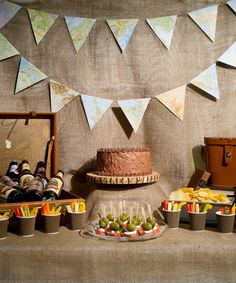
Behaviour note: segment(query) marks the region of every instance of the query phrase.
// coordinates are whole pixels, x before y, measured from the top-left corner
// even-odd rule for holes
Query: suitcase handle
[[[224,160],[226,165],[228,165],[232,162],[233,158],[232,159],[233,155],[233,147],[229,145],[225,145],[224,148]]]

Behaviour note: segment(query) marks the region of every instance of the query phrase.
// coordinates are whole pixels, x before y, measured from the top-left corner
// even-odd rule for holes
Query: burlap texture
[[[24,6],[67,16],[89,17],[96,18],[97,22],[80,51],[76,54],[63,19],[59,19],[37,47],[35,43],[26,10],[22,9],[1,31],[16,47],[24,57],[53,79],[81,93],[115,100],[132,98],[153,97],[163,92],[188,83],[197,75],[216,61],[219,57],[236,39],[235,29],[236,17],[226,5],[219,6],[217,22],[216,39],[213,44],[185,14],[189,11],[223,1],[120,0],[82,1],[84,0],[46,1],[34,1]],[[89,129],[79,96],[58,113],[59,149],[59,165],[66,173],[66,189],[86,198],[91,217],[95,216],[97,211],[92,209],[98,201],[123,198],[138,198],[151,203],[156,208],[169,192],[180,186],[186,186],[195,168],[203,166],[199,156],[198,145],[203,144],[203,136],[235,136],[236,121],[235,117],[236,89],[235,70],[217,67],[221,100],[214,102],[187,87],[184,123],[180,121],[155,99],[151,100],[137,134],[133,133],[126,119],[115,102],[91,132]],[[82,239],[76,234],[62,228],[62,233],[52,237],[37,233],[33,239],[23,239],[11,234],[6,241],[1,243],[1,282],[49,282],[54,280],[60,282],[159,282],[235,282],[234,235],[226,236],[211,232],[201,234],[183,230],[169,232],[160,239],[144,243],[118,244]],[[126,147],[147,146],[151,149],[154,169],[161,173],[160,181],[155,184],[136,188],[110,187],[106,189],[89,184],[84,180],[84,173],[94,167],[94,158],[98,147]],[[19,56],[0,63],[0,111],[50,111],[49,91],[47,79],[17,95],[13,96]],[[121,54],[104,18],[141,18],[125,52]],[[145,18],[170,15],[182,15],[177,20],[171,48],[167,51],[145,22]]]

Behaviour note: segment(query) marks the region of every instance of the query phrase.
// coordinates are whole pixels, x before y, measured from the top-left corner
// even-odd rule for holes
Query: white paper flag
[[[232,1],[228,1],[227,4],[236,14],[236,0],[230,0]]]
[[[147,22],[154,32],[168,50],[170,47],[173,34],[177,17],[176,15],[173,16],[160,17],[156,18],[146,19]]]
[[[163,93],[155,97],[177,117],[182,121],[183,121],[184,114],[185,100],[186,89],[186,85],[179,87]]]
[[[5,1],[1,2],[0,3],[0,29],[8,23],[17,13],[21,8],[22,7],[18,5],[11,2]]]
[[[110,19],[106,20],[108,25],[110,28],[122,52],[124,52],[133,33],[135,28],[138,21],[138,19]]]
[[[18,50],[0,33],[0,61],[14,56],[19,54]]]
[[[190,82],[193,85],[197,87],[207,93],[211,96],[217,99],[220,99],[218,83],[216,67],[216,64],[214,64],[202,72]]]
[[[222,63],[233,67],[236,68],[236,42],[234,42],[222,55],[217,61],[217,62],[221,62]]]
[[[47,13],[45,12],[32,9],[28,9],[28,12],[32,28],[36,42],[36,44],[40,44],[39,43],[43,38],[55,22],[59,15]]]
[[[192,20],[196,23],[205,34],[214,42],[215,36],[216,25],[217,17],[218,5],[214,5],[212,6],[211,6],[193,11],[189,13],[188,14]]]
[[[51,107],[51,111],[53,112],[57,112],[60,110],[69,103],[76,97],[80,95],[81,94],[73,90],[68,87],[61,84],[53,80],[50,80],[50,89]]]
[[[81,97],[85,112],[90,129],[92,129],[101,118],[104,113],[105,113],[112,103],[113,101],[108,99],[100,98],[92,96],[85,95],[81,94]]]
[[[117,101],[122,110],[127,118],[132,127],[135,132],[137,132],[138,129],[142,119],[147,107],[150,100],[150,98],[141,98],[143,99],[139,99],[121,100]]]

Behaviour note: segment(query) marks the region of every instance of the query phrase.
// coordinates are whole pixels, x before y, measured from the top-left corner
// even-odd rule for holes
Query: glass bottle
[[[7,186],[18,190],[21,191],[21,188],[18,183],[14,182],[9,176],[1,176],[0,179],[0,183],[1,183]]]
[[[42,160],[38,162],[35,170],[34,175],[35,177],[39,177],[43,183],[43,184],[45,190],[48,182],[48,178],[46,176],[46,165],[45,161]]]
[[[44,185],[42,179],[38,176],[36,176],[31,182],[25,190],[26,200],[29,201],[41,201],[43,194],[44,189]]]
[[[19,183],[19,177],[18,166],[18,162],[16,161],[11,161],[7,170],[6,175],[7,176],[11,178],[14,182]]]
[[[29,164],[27,160],[23,160],[21,164],[20,182],[20,185],[23,190],[26,190],[27,188],[33,180],[34,179],[34,175],[31,173]]]
[[[50,179],[45,190],[43,194],[43,196],[42,200],[55,200],[59,198],[60,194],[64,184],[63,178],[64,176],[64,172],[61,170],[59,170],[56,175],[56,176]]]
[[[0,184],[0,197],[3,201],[8,202],[20,202],[24,201],[24,194],[18,190],[14,188],[12,188],[1,183]]]

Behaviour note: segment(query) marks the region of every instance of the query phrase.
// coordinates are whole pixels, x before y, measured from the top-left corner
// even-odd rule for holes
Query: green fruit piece
[[[128,220],[128,215],[124,213],[120,216],[120,220],[124,222]]]
[[[148,217],[146,220],[146,222],[150,223],[152,226],[153,228],[155,226],[156,222],[155,218],[153,217]]]
[[[120,230],[120,226],[119,223],[115,222],[112,222],[110,225],[110,230],[114,230],[115,231]]]
[[[106,222],[101,219],[99,221],[99,226],[102,228],[106,228],[107,225]]]
[[[107,217],[108,220],[112,222],[114,221],[114,217],[113,214],[108,214]]]
[[[109,220],[105,217],[104,217],[102,219],[105,223],[106,221],[107,226],[109,224]]]
[[[152,224],[148,223],[150,222],[145,222],[143,223],[142,224],[142,229],[146,231],[148,231],[152,229]]]
[[[119,219],[117,219],[116,221],[121,227],[123,223],[124,222]]]
[[[136,225],[134,224],[127,224],[126,228],[127,228],[128,231],[134,231],[136,229]]]
[[[133,218],[131,221],[131,224],[137,225],[136,226],[140,224],[138,219],[137,218]]]

